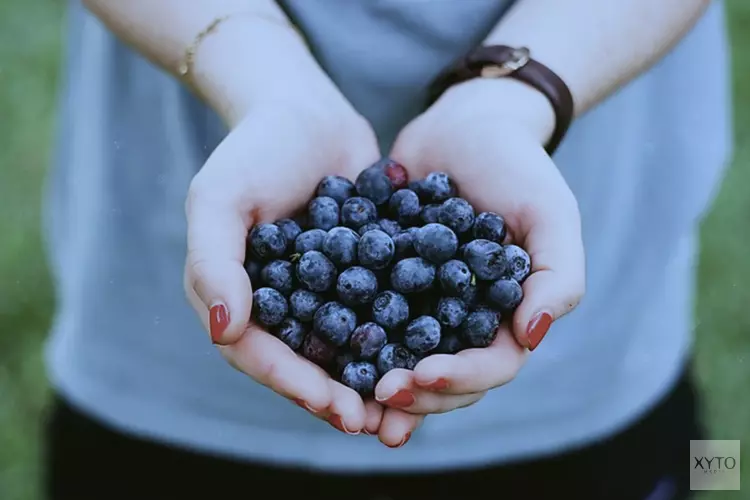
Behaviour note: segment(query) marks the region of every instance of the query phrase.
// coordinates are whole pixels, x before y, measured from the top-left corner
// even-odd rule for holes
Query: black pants
[[[435,474],[334,475],[231,461],[136,439],[114,432],[73,409],[59,398],[54,403],[47,428],[46,487],[48,500],[106,500],[117,499],[140,500],[188,499],[212,500],[241,498],[394,500],[405,499],[433,499],[470,500],[474,499],[535,500],[567,498],[601,500],[673,500],[689,498],[688,484],[689,440],[701,438],[694,388],[687,373],[667,397],[647,415],[628,429],[595,445],[552,457],[517,464]]]

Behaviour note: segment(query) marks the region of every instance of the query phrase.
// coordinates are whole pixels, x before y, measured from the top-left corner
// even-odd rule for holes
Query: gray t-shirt
[[[555,158],[580,203],[588,262],[588,294],[578,309],[557,323],[516,379],[470,408],[429,418],[403,449],[389,450],[371,436],[345,436],[229,367],[210,343],[182,293],[182,273],[186,241],[183,205],[189,181],[225,133],[217,117],[168,76],[122,45],[76,2],[71,4],[67,69],[65,73],[56,163],[49,179],[47,231],[49,254],[58,286],[59,307],[47,352],[51,381],[72,402],[118,429],[222,454],[321,468],[364,469],[457,467],[548,453],[588,442],[624,427],[653,405],[669,388],[682,369],[690,351],[697,224],[715,192],[730,150],[726,45],[722,3],[714,2],[696,28],[658,65],[576,122]],[[288,0],[285,5],[307,35],[322,65],[378,132],[384,153],[400,128],[419,112],[426,84],[444,66],[482,40],[510,3],[493,0],[444,0],[437,2],[386,0]]]

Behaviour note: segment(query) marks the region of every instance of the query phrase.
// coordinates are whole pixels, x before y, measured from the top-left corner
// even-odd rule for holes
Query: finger
[[[574,309],[579,303],[585,292],[585,254],[582,240],[580,218],[575,200],[570,194],[570,198],[549,208],[542,207],[534,214],[521,244],[528,252],[532,262],[531,274],[523,283],[523,300],[512,316],[512,330],[519,343],[534,351],[548,331],[553,322]]]
[[[389,408],[384,411],[383,418],[378,435],[380,441],[385,445],[391,448],[398,448],[406,444],[410,438],[412,433],[421,425],[424,416],[412,414],[396,409]]]
[[[370,435],[377,435],[380,427],[383,415],[384,409],[381,405],[374,400],[370,399],[365,402],[365,408],[366,412],[365,425],[363,429],[363,433]]]
[[[526,359],[527,351],[517,343],[505,325],[501,325],[493,342],[489,347],[468,349],[453,355],[440,354],[427,357],[419,362],[414,370],[413,380],[416,387],[430,391],[437,391],[443,394],[463,395],[483,392],[507,383],[515,377]]]
[[[402,410],[409,413],[418,414],[434,414],[443,413],[471,405],[483,397],[484,393],[468,393],[455,395],[450,393],[442,394],[433,391],[428,388],[420,388],[415,382],[416,373],[408,370],[396,369],[389,372],[383,377],[376,387],[376,400],[388,408]],[[442,357],[437,355],[431,357]]]
[[[358,435],[365,426],[367,413],[365,406],[360,396],[353,390],[331,379],[327,381],[331,395],[331,404],[328,408],[329,415],[327,419],[330,424],[339,430],[350,435]]]
[[[411,390],[414,373],[413,371],[404,369],[393,369],[386,373],[378,382],[375,388],[375,397],[376,401],[386,406],[393,408],[405,408],[411,406],[414,402],[414,396]]]

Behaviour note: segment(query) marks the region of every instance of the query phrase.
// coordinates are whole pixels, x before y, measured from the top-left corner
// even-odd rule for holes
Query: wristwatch
[[[503,45],[494,45],[490,46],[480,46],[462,58],[435,79],[429,89],[428,106],[432,105],[444,92],[454,85],[476,78],[511,78],[521,81],[544,94],[551,104],[555,113],[556,121],[553,133],[545,148],[548,154],[552,155],[564,137],[572,121],[574,110],[573,98],[569,88],[559,76],[547,67],[532,58],[529,49],[525,47],[516,48]]]

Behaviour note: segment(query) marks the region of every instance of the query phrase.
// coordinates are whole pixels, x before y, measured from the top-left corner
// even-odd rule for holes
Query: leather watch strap
[[[574,110],[572,94],[563,80],[546,66],[531,58],[528,48],[516,48],[503,45],[480,46],[459,61],[451,68],[436,79],[430,88],[428,105],[433,104],[448,88],[459,83],[476,78],[513,78],[527,84],[544,94],[550,102],[554,110],[556,118],[555,128],[549,141],[545,148],[550,156],[556,150],[566,133],[572,121]]]

